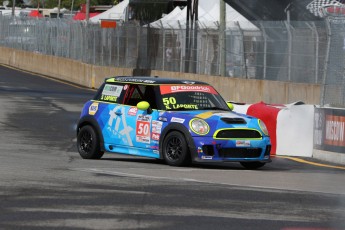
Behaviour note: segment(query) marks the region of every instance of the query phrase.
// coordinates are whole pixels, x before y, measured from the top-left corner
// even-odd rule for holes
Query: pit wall
[[[301,100],[308,104],[320,104],[320,95],[321,89],[320,85],[314,84],[291,83],[250,79],[233,78],[216,76],[202,75],[186,73],[161,71],[151,70],[149,75],[154,76],[189,79],[190,80],[200,80],[209,83],[214,86],[221,95],[226,99],[239,102],[254,103],[261,101],[268,103],[283,103],[287,104],[292,102]],[[20,69],[32,72],[75,83],[84,86],[92,88],[98,88],[105,78],[113,76],[126,75],[132,76],[135,70],[128,68],[103,67],[86,64],[76,60],[46,55],[8,48],[4,47],[0,47],[0,64],[5,64]]]

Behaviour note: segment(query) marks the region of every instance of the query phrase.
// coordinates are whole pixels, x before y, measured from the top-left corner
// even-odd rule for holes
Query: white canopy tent
[[[220,0],[211,1],[207,0],[200,0],[198,10],[198,17],[199,25],[205,28],[210,28],[217,29],[219,24],[220,18]],[[162,18],[154,22],[150,23],[149,27],[160,28],[172,28],[174,29],[185,28],[187,12],[186,6],[183,10],[178,11],[176,9],[169,14]],[[229,5],[226,3],[226,27],[239,27],[244,30],[256,31],[260,30],[257,27]]]
[[[110,19],[111,20],[125,20],[126,10],[127,7],[129,3],[129,0],[125,0],[114,6],[110,9],[104,12],[89,19],[91,23],[99,23],[101,19],[102,20]]]
[[[166,15],[162,18],[156,21],[151,23],[150,26],[151,27],[158,28],[162,27],[166,27],[169,23],[171,21],[176,21],[176,18],[181,18],[182,11],[179,7],[175,7],[175,9],[168,14]]]

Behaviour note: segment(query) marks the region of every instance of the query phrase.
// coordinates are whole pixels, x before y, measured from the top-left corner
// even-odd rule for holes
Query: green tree
[[[17,7],[23,7],[24,5],[24,4],[23,0],[16,0],[15,2]],[[13,1],[12,0],[8,0],[9,2],[8,7],[12,7],[13,3]],[[0,0],[1,6],[4,4],[2,3],[6,0]]]
[[[159,19],[161,18],[163,13],[167,14],[168,13],[173,9],[172,1],[168,0],[162,1],[164,0],[130,0],[130,8],[132,11],[134,19],[142,22],[146,24]]]

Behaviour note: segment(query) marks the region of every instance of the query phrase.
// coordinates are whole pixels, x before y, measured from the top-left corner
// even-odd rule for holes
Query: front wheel
[[[262,162],[240,162],[241,165],[247,169],[257,169],[262,167],[266,164]]]
[[[99,138],[98,138],[97,134],[92,126],[86,125],[81,128],[78,134],[77,139],[77,145],[78,151],[81,157],[85,159],[99,159],[103,156],[104,152],[101,151],[100,148]]]
[[[188,147],[188,145],[185,138],[183,134],[177,131],[171,131],[165,138],[163,142],[163,149],[162,147],[163,154],[162,152],[165,161],[168,165],[175,166],[183,166],[189,164],[191,159]]]

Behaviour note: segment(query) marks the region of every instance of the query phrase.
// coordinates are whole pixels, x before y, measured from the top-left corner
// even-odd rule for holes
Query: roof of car
[[[201,81],[197,81],[184,79],[162,78],[156,77],[136,76],[119,76],[115,77],[111,77],[104,80],[108,83],[115,82],[122,82],[133,83],[152,84],[198,84],[209,85],[206,83]]]

